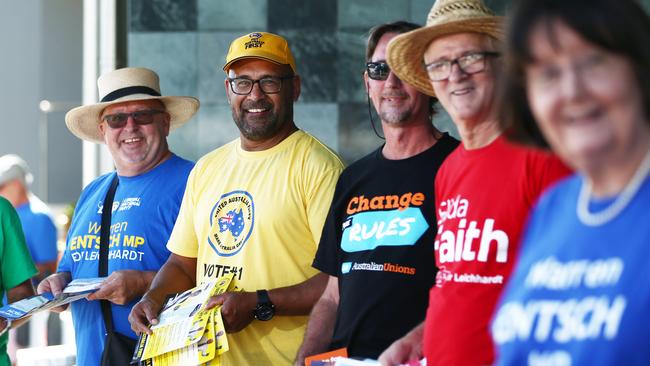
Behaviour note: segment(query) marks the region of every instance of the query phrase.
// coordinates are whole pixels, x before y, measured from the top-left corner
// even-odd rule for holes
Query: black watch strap
[[[268,294],[268,291],[266,290],[257,290],[258,305],[259,304],[271,304],[272,306],[272,303]]]
[[[258,320],[263,321],[267,321],[272,319],[274,315],[275,311],[274,305],[271,301],[269,296],[267,290],[258,290],[257,292],[258,302],[253,312],[254,317]]]

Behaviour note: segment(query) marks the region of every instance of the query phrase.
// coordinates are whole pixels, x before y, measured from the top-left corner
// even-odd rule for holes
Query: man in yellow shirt
[[[223,304],[221,311],[228,334],[230,350],[221,356],[222,365],[291,365],[301,341],[310,309],[322,293],[328,277],[311,267],[335,185],[344,164],[335,153],[309,134],[298,129],[293,120],[293,104],[300,96],[300,78],[296,73],[295,62],[285,39],[272,33],[254,32],[232,41],[223,70],[227,73],[225,86],[234,121],[239,129],[241,137],[201,157],[190,175],[179,216],[167,246],[173,254],[157,275],[150,289],[132,311],[130,319],[134,331],[151,333],[146,324],[155,324],[157,315],[167,294],[183,291],[205,280],[212,280],[229,273],[234,273],[235,284],[244,291],[227,293],[211,299],[212,304]]]

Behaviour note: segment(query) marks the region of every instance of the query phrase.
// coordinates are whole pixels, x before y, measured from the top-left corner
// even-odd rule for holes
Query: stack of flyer
[[[85,297],[99,288],[106,277],[100,278],[92,278],[78,279],[71,281],[63,291],[59,295],[55,296],[48,292],[33,296],[4,306],[0,308],[0,317],[11,320],[15,320],[20,319],[41,311],[48,310],[55,307],[61,306]]]
[[[186,365],[219,365],[220,356],[229,349],[224,326],[219,306],[206,310],[207,303],[210,297],[234,290],[233,273],[219,278],[213,282],[205,282],[194,288],[174,296],[166,301],[158,317],[158,323],[151,326],[152,334],[148,335],[143,333],[140,337],[132,362],[147,366]]]

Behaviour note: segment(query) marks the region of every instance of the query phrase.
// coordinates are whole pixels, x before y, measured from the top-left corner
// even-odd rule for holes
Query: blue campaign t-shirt
[[[110,234],[110,241],[108,257],[108,273],[121,270],[157,271],[164,263],[170,254],[166,247],[167,241],[175,223],[183,196],[188,175],[193,166],[192,162],[185,160],[174,155],[151,171],[135,177],[119,177],[119,184],[114,198]],[[111,172],[98,178],[87,186],[80,195],[68,234],[66,248],[58,268],[58,272],[71,271],[72,279],[98,277],[99,244],[102,208],[104,199],[115,173]],[[105,328],[99,301],[88,301],[84,299],[71,303],[77,350],[77,365],[99,365],[104,346]],[[139,299],[137,299],[126,305],[112,304],[112,314],[115,330],[119,333],[136,338],[127,319],[131,309]]]
[[[492,332],[497,349],[498,365],[649,365],[650,361],[650,256],[650,178],[647,177],[631,202],[612,220],[600,226],[590,227],[580,222],[576,213],[577,199],[583,179],[575,175],[559,184],[541,199],[533,213],[524,239],[521,256],[493,319]],[[596,213],[610,206],[615,199],[592,200],[589,212]]]
[[[44,204],[37,199],[18,206],[16,210],[20,218],[26,242],[34,263],[38,264],[57,261],[57,230]]]

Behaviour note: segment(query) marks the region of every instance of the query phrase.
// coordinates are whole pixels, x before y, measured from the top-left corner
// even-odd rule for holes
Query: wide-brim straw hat
[[[170,116],[170,130],[180,127],[190,119],[198,109],[200,104],[197,98],[182,96],[161,96],[158,76],[154,71],[144,68],[131,67],[115,70],[101,76],[97,80],[100,102],[93,104],[77,107],[69,111],[65,117],[66,125],[73,134],[83,140],[99,143],[105,142],[99,129],[100,115],[106,107],[114,104],[138,100],[160,100],[165,106],[166,111]]]
[[[425,94],[435,97],[435,93],[424,67],[423,56],[430,43],[436,38],[446,35],[469,32],[486,34],[499,40],[504,38],[503,17],[497,16],[479,0],[437,0],[431,9],[427,17],[426,26],[394,37],[389,43],[387,49],[387,62],[394,73],[402,80],[410,84]]]

